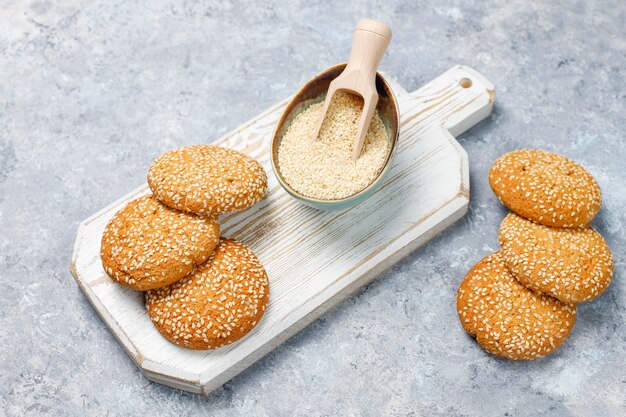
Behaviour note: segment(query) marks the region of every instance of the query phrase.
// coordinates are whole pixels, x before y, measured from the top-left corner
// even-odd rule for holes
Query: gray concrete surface
[[[328,3],[313,0],[272,2],[130,1],[4,1],[0,5],[0,416],[237,415],[269,416],[382,415],[509,416],[532,415],[616,416],[626,414],[626,287],[624,274],[626,242],[626,4],[622,1],[360,1]],[[497,105],[492,117],[459,139],[470,155],[472,190],[471,210],[464,219],[278,349],[205,399],[146,381],[97,316],[67,271],[77,223],[144,181],[147,166],[158,153],[180,145],[209,142],[295,91],[311,74],[348,57],[353,24],[366,15],[380,19],[391,25],[395,36],[381,67],[412,91],[456,63],[468,64],[485,74],[497,87]],[[593,224],[604,234],[615,254],[616,272],[613,284],[597,301],[580,306],[575,331],[561,349],[546,359],[528,363],[507,362],[487,355],[461,329],[455,311],[455,290],[467,270],[482,257],[497,248],[496,232],[504,211],[488,188],[487,171],[492,161],[504,152],[521,147],[538,147],[561,152],[584,164],[599,180],[606,203]]]

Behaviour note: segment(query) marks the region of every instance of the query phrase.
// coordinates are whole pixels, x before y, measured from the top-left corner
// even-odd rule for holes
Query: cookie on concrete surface
[[[510,212],[502,222],[499,233],[499,241],[502,247],[501,251],[507,267],[522,284],[535,291],[550,295],[564,302],[577,303],[592,300],[602,293],[610,284],[614,268],[611,252],[603,237],[590,226],[575,228],[556,228],[540,225]]]
[[[244,244],[228,239],[221,239],[219,244],[207,262],[200,266],[191,274],[171,286],[146,292],[146,308],[153,323],[160,333],[171,342],[180,346],[191,349],[212,349],[232,343],[245,335],[259,322],[267,305],[269,293],[269,282],[264,268],[254,253]]]
[[[163,153],[153,162],[148,173],[148,184],[157,198],[170,207],[194,213],[223,213],[242,210],[255,204],[265,196],[267,189],[267,176],[261,165],[255,160],[235,150],[209,145],[194,145],[180,148]]]
[[[132,289],[144,291],[165,286],[177,281],[190,273],[196,266],[205,262],[218,244],[220,232],[219,220],[216,215],[201,216],[173,209],[159,202],[155,197],[148,195],[132,201],[114,215],[104,230],[101,248],[101,257],[103,266],[108,275],[117,282]]]
[[[476,339],[480,346],[488,352],[507,359],[520,360],[534,359],[547,355],[559,347],[568,336],[574,324],[576,312],[576,305],[563,303],[552,297],[536,293],[523,286],[509,272],[500,253],[496,252],[482,259],[470,270],[460,285],[457,295],[457,308],[460,320],[466,331]]]
[[[588,171],[573,161],[561,155],[541,150],[523,149],[506,153],[494,163],[489,173],[490,186],[505,206],[520,215],[541,224],[554,227],[576,227],[584,225],[592,220],[601,207],[601,193],[598,184]]]

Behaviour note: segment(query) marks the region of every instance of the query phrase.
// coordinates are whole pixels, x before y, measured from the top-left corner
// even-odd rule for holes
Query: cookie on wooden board
[[[147,311],[157,330],[169,341],[182,347],[196,350],[217,348],[231,343],[246,335],[260,320],[265,310],[269,295],[269,283],[264,267],[256,256],[246,245],[230,239],[222,239],[207,262],[200,266],[190,275],[170,286],[146,292],[145,298]]]
[[[205,262],[218,244],[220,232],[220,224],[216,215],[202,216],[173,209],[163,204],[153,196],[147,195],[132,201],[115,214],[104,230],[101,247],[101,258],[104,269],[110,277],[119,283],[134,290],[147,290],[166,286],[188,275],[196,266]]]
[[[223,213],[242,210],[253,205],[262,199],[267,191],[267,176],[259,162],[235,150],[209,145],[195,145],[180,148],[163,153],[153,162],[148,173],[148,184],[156,197],[170,207],[198,214],[211,213]]]
[[[521,283],[532,290],[553,296],[564,302],[577,303],[592,300],[602,293],[610,284],[614,267],[610,249],[601,235],[590,226],[575,228],[557,228],[540,225],[511,212],[504,218],[499,231],[499,241],[502,247],[501,252],[508,268]]]
[[[490,186],[503,204],[516,213],[541,224],[554,227],[578,227],[588,223],[595,217],[602,203],[600,189],[596,181],[586,169],[564,156],[547,151],[531,149],[521,149],[504,154],[494,163],[489,173]]]
[[[465,330],[476,339],[479,345],[488,352],[501,357],[514,360],[522,360],[535,359],[549,354],[558,348],[568,336],[575,322],[576,308],[575,304],[567,304],[549,296],[535,293],[522,285],[508,271],[500,253],[496,252],[482,259],[470,270],[460,285],[457,295],[457,308],[460,320]]]

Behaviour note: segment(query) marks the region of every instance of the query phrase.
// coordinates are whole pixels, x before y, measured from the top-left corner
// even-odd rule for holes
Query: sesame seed
[[[163,203],[180,210],[201,214],[206,213],[225,213],[248,208],[262,199],[267,192],[267,176],[261,164],[255,160],[235,150],[209,145],[195,145],[180,148],[163,153],[152,164],[148,173],[148,183],[153,192]]]
[[[503,221],[499,233],[499,241],[502,247],[502,254],[507,266],[513,274],[522,284],[535,291],[551,295],[564,302],[578,303],[592,300],[602,293],[610,284],[614,268],[611,252],[607,244],[600,234],[589,225],[576,228],[556,228],[541,225],[510,212]]]
[[[104,269],[112,279],[133,289],[145,290],[171,284],[189,274],[195,266],[204,262],[218,244],[220,228],[217,216],[200,216],[170,208],[160,202],[154,196],[146,195],[130,202],[114,215],[105,228],[101,243],[101,256]],[[192,243],[191,237],[198,240]]]
[[[491,187],[502,203],[519,215],[545,225],[556,227],[578,227],[586,224],[594,218],[602,203],[601,192],[597,182],[587,170],[578,164],[562,155],[541,150],[529,149],[522,149],[505,154],[494,163],[489,173],[489,180]]]
[[[352,148],[356,137],[363,104],[362,98],[349,93],[336,93],[333,97],[316,141],[311,141],[322,113],[323,103],[313,104],[295,117],[282,138],[278,148],[278,166],[281,174],[287,183],[298,192],[308,197],[326,200],[334,200],[349,197],[361,191],[373,182],[381,172],[389,154],[389,138],[379,112],[375,111],[369,127],[361,154],[356,161],[352,161]]]
[[[231,343],[247,334],[256,324],[263,314],[269,293],[269,284],[265,270],[256,255],[244,244],[228,239],[222,239],[209,259],[191,274],[170,286],[146,292],[146,307],[153,322],[159,331],[167,338],[175,343],[182,338],[189,342],[184,347],[195,349],[211,349]],[[174,320],[177,325],[163,324],[159,321],[160,316]],[[255,284],[251,286],[244,286],[240,284],[247,281]],[[185,307],[192,316],[186,318]]]
[[[507,270],[500,252],[496,252],[479,261],[469,272],[461,284],[457,294],[457,309],[462,325],[468,333],[475,337],[480,346],[492,354],[516,360],[542,357],[552,352],[566,339],[573,326],[576,309],[574,304],[563,303],[552,297],[535,293],[522,285]]]

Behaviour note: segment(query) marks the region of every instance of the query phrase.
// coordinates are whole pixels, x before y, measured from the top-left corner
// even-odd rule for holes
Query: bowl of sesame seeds
[[[392,90],[381,74],[377,73],[376,86],[379,97],[374,116],[368,130],[362,152],[356,161],[351,160],[351,151],[363,102],[361,97],[340,91],[334,95],[317,140],[309,140],[315,129],[329,85],[343,70],[347,64],[338,64],[315,76],[298,91],[287,105],[274,131],[271,147],[271,161],[274,174],[287,193],[306,205],[323,210],[341,210],[362,202],[378,188],[389,169],[397,146],[399,131],[399,113],[397,101]]]

